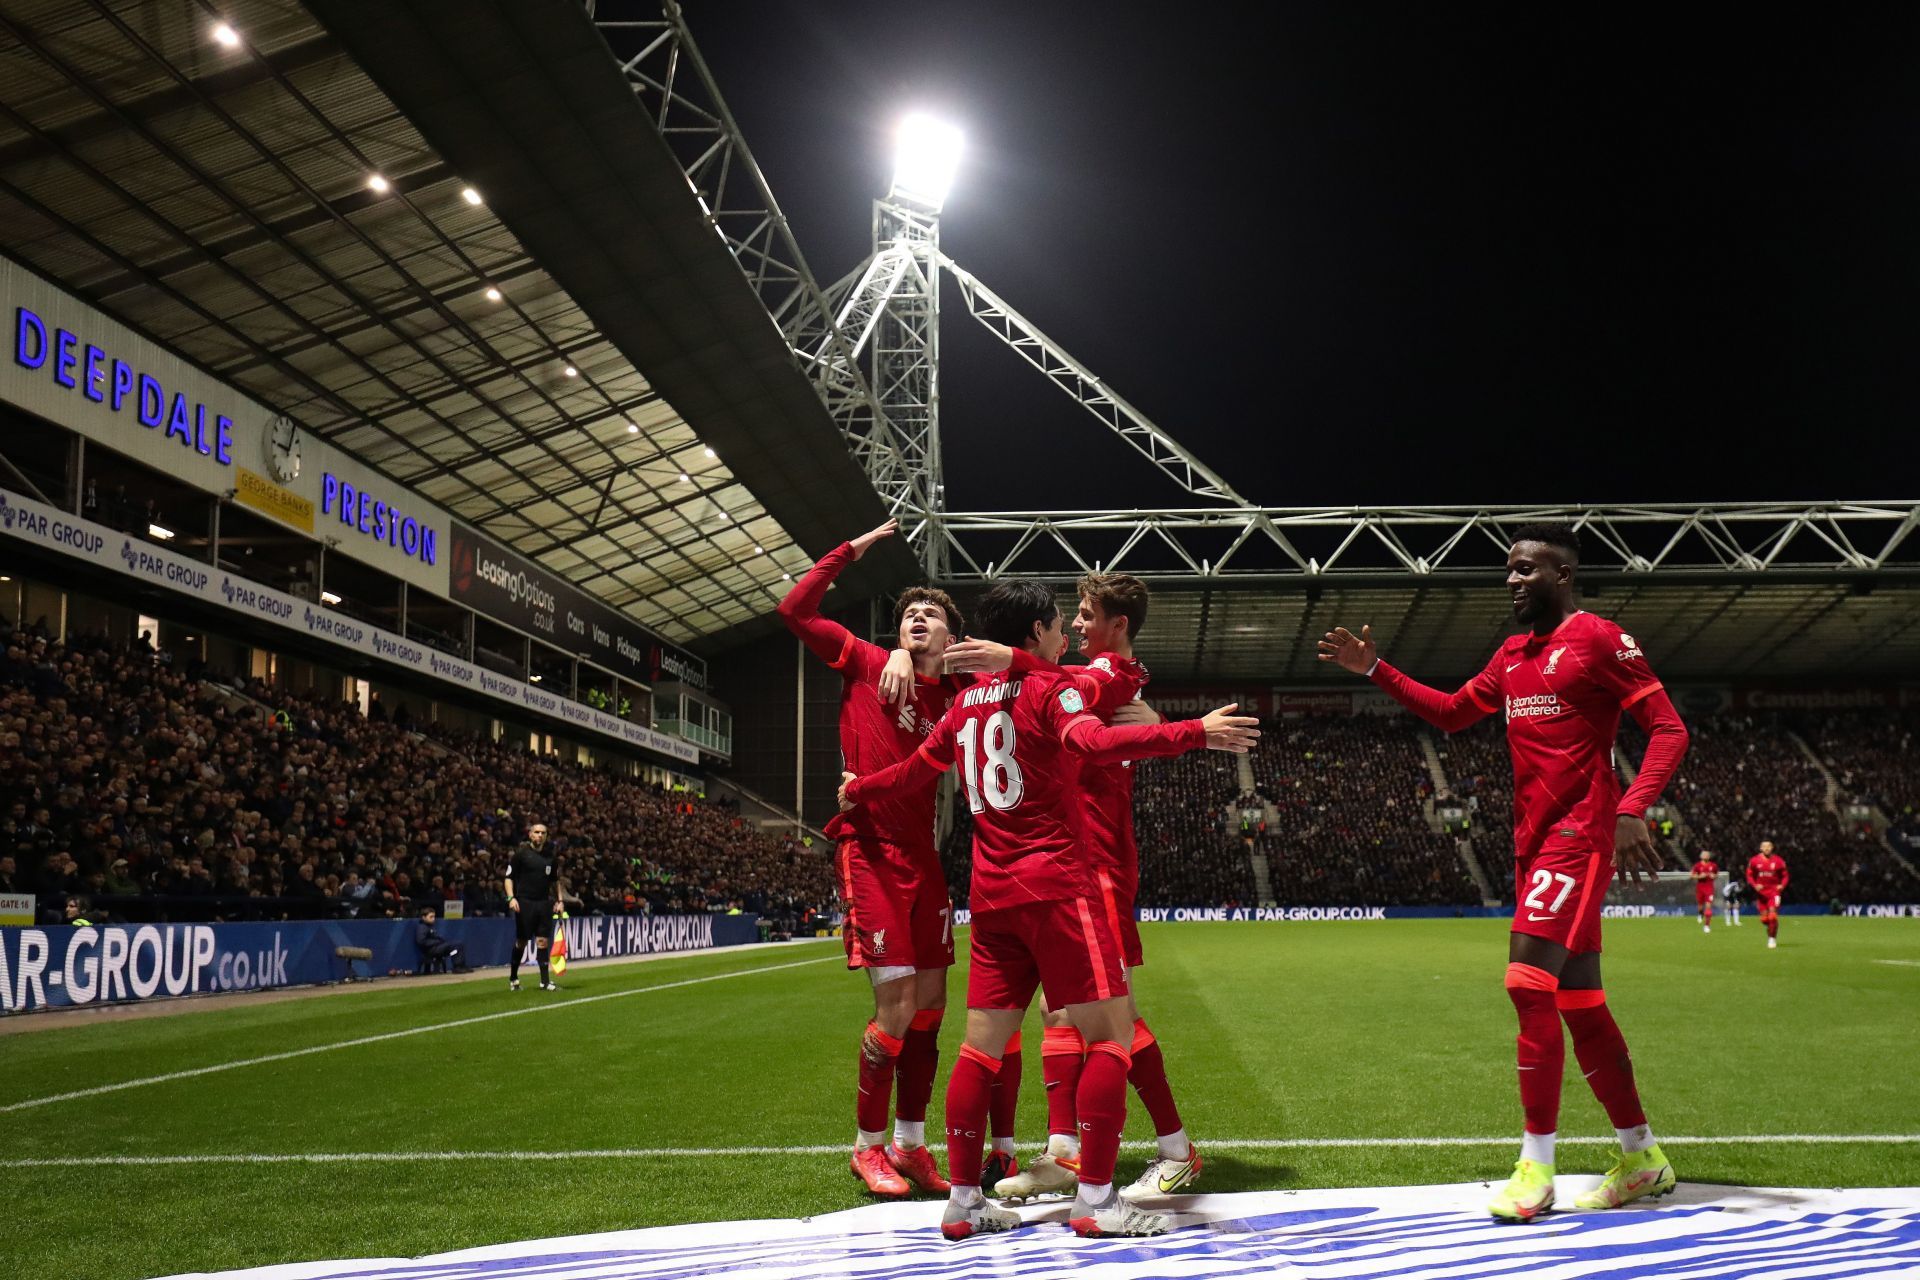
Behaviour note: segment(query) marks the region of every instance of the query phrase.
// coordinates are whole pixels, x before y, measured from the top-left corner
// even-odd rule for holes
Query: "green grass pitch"
[[[869,1003],[863,981],[843,970],[835,942],[573,970],[560,994],[508,993],[502,980],[368,991],[0,1037],[0,1104],[549,1003],[552,1012],[480,1022],[0,1113],[0,1180],[7,1186],[0,1249],[10,1276],[136,1277],[339,1256],[413,1255],[501,1241],[696,1220],[809,1215],[863,1202],[842,1155],[687,1155],[536,1161],[474,1153],[839,1144],[852,1139],[853,1054]],[[1416,1184],[1502,1177],[1515,1155],[1512,1145],[1238,1148],[1209,1140],[1516,1136],[1519,1127],[1502,921],[1410,921],[1381,923],[1155,925],[1144,930],[1149,963],[1136,982],[1142,1011],[1161,1038],[1189,1129],[1208,1156],[1205,1190]],[[1788,917],[1773,953],[1757,923],[1704,935],[1685,920],[1609,921],[1605,969],[1610,1000],[1630,1041],[1655,1133],[1683,1136],[1920,1134],[1920,927],[1911,921]],[[1920,1186],[1920,1145],[1683,1142],[1666,1145],[1683,1181],[1806,1186]],[[416,1162],[34,1165],[45,1157],[424,1152]],[[1044,1128],[1037,1017],[1029,1017],[1021,1134],[1026,1155]],[[1611,1135],[1569,1055],[1563,1136]],[[1604,1147],[1564,1146],[1561,1172],[1601,1171]],[[955,969],[943,1066],[958,1040],[965,967]],[[1129,1137],[1151,1138],[1136,1100]],[[564,1007],[587,998],[649,987],[659,990]],[[1129,1149],[1120,1172],[1130,1178],[1145,1154]]]

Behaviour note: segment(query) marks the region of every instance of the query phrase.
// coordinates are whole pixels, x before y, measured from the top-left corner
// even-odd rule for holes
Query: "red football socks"
[[[895,1077],[896,1063],[904,1044],[903,1040],[887,1034],[870,1021],[864,1033],[859,1060],[859,1089],[856,1102],[857,1126],[870,1135],[887,1129]]]
[[[1156,1039],[1141,1018],[1135,1021],[1128,1079],[1152,1118],[1156,1135],[1174,1134],[1183,1127],[1166,1075],[1164,1057]]]
[[[990,1106],[991,1129],[994,1139],[1012,1139],[1015,1135],[1015,1121],[1022,1070],[1022,1044],[1020,1032],[1015,1032],[1003,1050],[1000,1069],[995,1079]]]
[[[1079,1179],[1082,1184],[1105,1185],[1112,1182],[1126,1117],[1127,1078],[1132,1059],[1126,1047],[1113,1041],[1101,1041],[1091,1044],[1079,1079],[1076,1100],[1080,1139]]]
[[[942,1009],[923,1009],[916,1013],[902,1042],[896,1069],[897,1098],[895,1112],[897,1119],[911,1122],[924,1122],[938,1064],[938,1036],[943,1017]]]
[[[1626,1129],[1648,1123],[1637,1091],[1630,1055],[1623,1036],[1609,1010],[1602,989],[1558,991],[1556,998],[1557,1007],[1572,1037],[1576,1058],[1592,1089],[1616,1129]]]
[[[1556,1133],[1566,1048],[1554,996],[1559,983],[1555,976],[1533,966],[1511,962],[1506,971],[1506,989],[1518,1015],[1517,1060],[1524,1126],[1528,1133],[1545,1134]]]
[[[1042,1063],[1048,1109],[1048,1133],[1073,1137],[1078,1135],[1076,1103],[1087,1047],[1079,1031],[1071,1027],[1044,1029]]]
[[[994,1080],[1001,1070],[1001,1061],[964,1043],[957,1054],[950,1076],[945,1108],[949,1179],[955,1185],[977,1187],[982,1166],[983,1138],[989,1110]]]

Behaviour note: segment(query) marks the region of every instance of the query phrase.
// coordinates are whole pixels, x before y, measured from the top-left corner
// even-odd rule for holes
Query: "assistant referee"
[[[548,951],[553,927],[552,892],[556,877],[556,858],[546,850],[548,827],[543,823],[535,823],[528,829],[528,838],[516,847],[506,872],[504,888],[509,908],[516,916],[516,942],[510,957],[510,992],[520,989],[518,976],[525,942],[533,941],[541,978],[540,989],[547,992],[557,989],[550,976]]]

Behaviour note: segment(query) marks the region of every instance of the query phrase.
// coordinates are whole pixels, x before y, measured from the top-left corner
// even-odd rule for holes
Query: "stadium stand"
[[[1512,765],[1505,738],[1504,722],[1493,716],[1458,733],[1437,736],[1436,747],[1453,794],[1469,811],[1470,831],[1489,871],[1511,853],[1512,805]]]
[[[1914,751],[1920,744],[1920,713],[1912,710],[1867,710],[1794,716],[1794,725],[1820,756],[1836,780],[1842,800],[1879,809],[1887,823],[1886,836],[1910,857],[1920,852],[1920,768],[1915,765]]]
[[[62,646],[38,630],[5,628],[0,681],[0,891],[33,892],[50,919],[76,894],[114,918],[307,918],[405,914],[460,898],[471,915],[499,911],[498,868],[529,815],[553,822],[576,909],[602,913],[726,910],[736,903],[791,929],[809,928],[833,908],[832,870],[820,852],[761,832],[723,805],[376,709],[370,718],[351,705],[174,665],[143,642],[117,648],[84,636]],[[1255,788],[1244,792],[1237,761],[1204,753],[1138,765],[1135,808],[1143,906],[1237,906],[1258,902],[1253,854],[1265,855],[1272,899],[1286,905],[1471,905],[1480,897],[1447,836],[1431,829],[1425,805],[1435,794],[1414,721],[1397,715],[1272,720],[1249,763]],[[1680,817],[1671,852],[1687,859],[1704,846],[1735,868],[1765,839],[1773,839],[1794,869],[1789,901],[1906,900],[1917,882],[1869,822],[1848,827],[1827,793],[1878,809],[1896,849],[1920,845],[1920,794],[1909,766],[1917,724],[1912,712],[1705,716],[1692,719],[1693,747],[1668,798]],[[1511,823],[1510,765],[1497,720],[1436,741],[1445,777],[1496,855]],[[971,826],[963,802],[942,853],[956,903],[967,901]],[[1645,745],[1636,725],[1623,725],[1622,752],[1636,766]],[[1827,774],[1801,748],[1795,732],[1826,762]]]
[[[1791,878],[1784,901],[1817,904],[1835,901],[1899,901],[1911,896],[1916,885],[1903,866],[1871,830],[1844,831],[1840,812],[1829,802],[1827,777],[1794,738],[1794,721],[1780,714],[1726,712],[1689,718],[1691,747],[1666,798],[1679,814],[1685,845],[1677,851],[1690,862],[1700,849],[1711,850],[1730,873],[1740,873],[1761,842],[1770,839],[1789,865]],[[1646,747],[1645,735],[1631,721],[1623,722],[1619,747],[1636,769]],[[1864,751],[1858,757],[1863,767],[1875,755]]]
[[[1247,837],[1241,834],[1238,776],[1233,758],[1210,752],[1196,752],[1184,756],[1135,764],[1135,830],[1140,859],[1138,905],[1153,907],[1253,905],[1257,900]]]
[[[479,737],[365,717],[356,706],[195,670],[176,670],[164,653],[80,636],[63,645],[38,632],[4,628],[0,686],[0,852],[14,861],[9,877],[52,915],[74,893],[121,919],[310,918],[406,914],[459,897],[470,915],[499,912],[499,871],[527,820],[548,820],[575,908],[604,914],[745,909],[787,926],[809,923],[833,901],[830,870],[820,853],[760,832],[724,806]]]
[[[1478,905],[1481,896],[1455,850],[1453,839],[1430,828],[1424,809],[1435,788],[1421,751],[1418,725],[1410,716],[1325,716],[1270,722],[1251,762],[1259,796],[1271,802],[1275,818],[1259,840],[1268,857],[1275,901],[1290,905]]]

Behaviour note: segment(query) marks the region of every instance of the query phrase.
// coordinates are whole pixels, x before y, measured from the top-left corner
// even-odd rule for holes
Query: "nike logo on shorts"
[[[1554,919],[1553,913],[1541,914],[1530,912],[1528,918],[1530,922],[1535,922]]]

